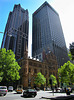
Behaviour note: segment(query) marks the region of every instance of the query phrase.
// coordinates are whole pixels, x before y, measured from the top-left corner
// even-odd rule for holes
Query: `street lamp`
[[[10,33],[9,35],[7,31],[7,34],[10,38],[12,36]],[[5,32],[0,32],[1,33],[3,34]]]
[[[21,36],[27,40],[28,40],[28,35],[21,31],[19,30],[14,28],[10,28],[6,33],[8,36],[12,37],[12,34],[19,35],[15,33],[15,32],[19,32],[22,33],[20,36]],[[3,32],[0,32],[0,33],[3,33]],[[14,32],[14,33],[13,33]]]
[[[4,33],[2,32],[0,32],[0,33]]]
[[[7,32],[7,35],[11,37],[13,35],[9,35]],[[2,32],[0,32],[0,33],[4,33]]]
[[[14,33],[14,35],[18,35],[16,32],[19,32],[23,34],[20,34],[20,36],[21,36],[27,40],[28,40],[28,35],[25,33],[19,30],[14,28],[10,28],[7,32],[7,35],[12,36]]]

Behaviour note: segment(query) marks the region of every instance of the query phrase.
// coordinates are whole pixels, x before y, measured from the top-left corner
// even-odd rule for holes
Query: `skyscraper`
[[[46,2],[44,2],[33,14],[33,20],[32,24],[33,22],[32,31],[33,29],[32,36],[32,56],[38,58],[43,61],[43,51],[46,51],[46,53],[49,52],[47,53],[53,52],[57,59],[58,63],[59,66],[63,65],[66,61],[67,63],[68,58],[66,46],[64,37],[61,25],[59,16],[57,12]]]
[[[23,57],[24,51],[26,49],[26,45],[28,48],[28,37],[29,23],[28,10],[24,10],[21,6],[20,4],[16,5],[15,4],[13,11],[9,13],[9,15],[5,29],[5,30],[4,34],[1,48],[6,48],[6,50],[10,49],[14,51],[15,54],[17,59],[21,57]]]

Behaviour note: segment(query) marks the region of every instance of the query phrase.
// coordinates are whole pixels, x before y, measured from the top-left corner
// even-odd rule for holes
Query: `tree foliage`
[[[62,66],[60,66],[62,67],[58,69],[59,78],[60,82],[66,83],[68,86],[70,83],[74,83],[74,65],[69,61],[66,63]]]
[[[52,82],[53,87],[54,86],[58,83],[57,82],[56,78],[52,73],[49,78],[49,81],[51,78]]]
[[[41,86],[39,85],[44,85],[46,82],[46,77],[45,79],[44,75],[40,74],[42,73],[41,72],[37,73],[37,77],[36,75],[34,82],[35,84]]]
[[[2,81],[3,77],[2,78],[3,72],[0,72],[0,83]]]
[[[7,52],[5,48],[1,48],[3,49],[0,49],[0,81],[3,80],[7,80],[8,81],[13,80],[11,81],[18,80],[19,80],[20,77],[19,74],[20,67],[16,61],[14,52],[11,50],[7,50]]]
[[[69,57],[72,59],[70,60],[74,60],[74,43],[73,41],[71,45],[70,43],[70,50]]]
[[[68,55],[71,61],[72,60],[73,60],[71,52],[69,52]]]

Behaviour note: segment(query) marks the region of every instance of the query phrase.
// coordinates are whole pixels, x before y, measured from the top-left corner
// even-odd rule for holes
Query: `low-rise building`
[[[29,86],[33,88],[35,86],[34,81],[34,79],[38,72],[41,72],[44,76],[46,78],[46,82],[45,86],[47,86],[48,85],[49,77],[52,73],[55,77],[56,76],[57,81],[58,79],[57,74],[58,66],[57,61],[55,55],[54,56],[52,52],[47,54],[45,54],[45,58],[43,62],[38,60],[39,59],[33,58],[31,58],[27,56],[28,52],[27,50],[25,53],[24,51],[24,58],[19,59],[19,61],[18,62],[21,67],[20,74],[21,78],[20,79],[20,84],[22,84],[24,88],[30,87]]]

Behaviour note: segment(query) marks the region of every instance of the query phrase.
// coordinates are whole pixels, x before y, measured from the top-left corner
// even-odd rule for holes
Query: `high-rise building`
[[[46,51],[46,53],[50,53],[52,51],[56,57],[57,59],[59,67],[60,66],[64,64],[66,61],[67,63],[68,58],[66,46],[64,37],[61,25],[59,16],[57,12],[46,2],[45,2],[34,12],[32,18],[33,16],[33,20],[32,24],[33,22],[32,31],[33,29],[32,36],[32,56],[37,58],[43,61],[43,51]]]
[[[20,4],[16,5],[15,4],[13,11],[9,13],[9,15],[5,29],[5,30],[2,43],[1,48],[6,48],[6,50],[12,49],[10,50],[14,51],[15,55],[17,59],[23,57],[24,51],[26,49],[26,45],[28,48],[28,37],[29,23],[28,10],[24,10],[21,6]]]

